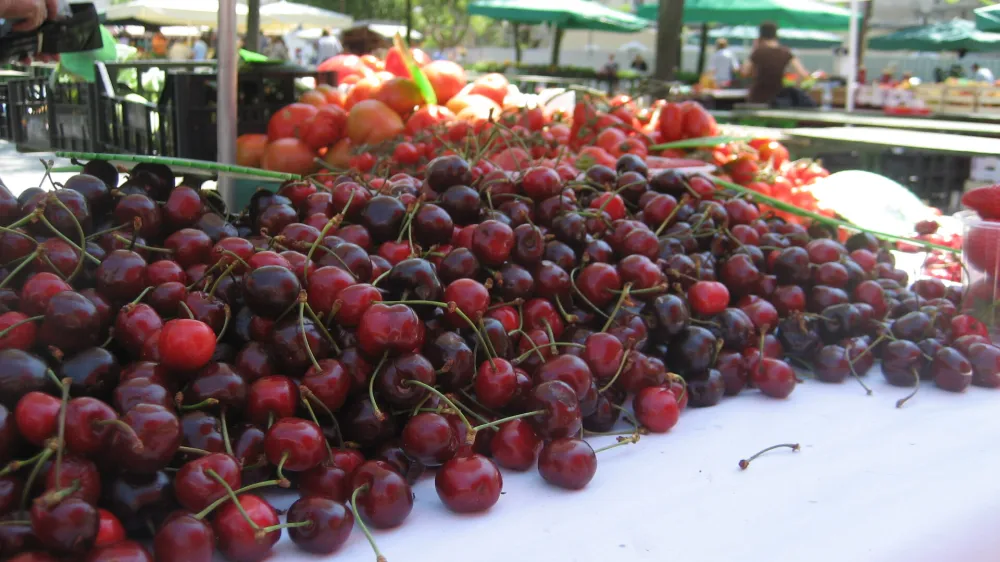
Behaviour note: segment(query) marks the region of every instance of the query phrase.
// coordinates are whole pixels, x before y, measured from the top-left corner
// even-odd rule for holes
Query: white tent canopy
[[[218,22],[219,0],[172,0],[168,3],[161,0],[132,0],[126,3],[109,5],[105,14],[109,22],[128,20],[163,26],[216,26]],[[268,33],[281,33],[300,28],[338,28],[349,27],[352,21],[350,17],[336,12],[281,0],[261,6],[261,30]],[[245,30],[248,10],[246,4],[236,3],[236,14],[238,29]]]

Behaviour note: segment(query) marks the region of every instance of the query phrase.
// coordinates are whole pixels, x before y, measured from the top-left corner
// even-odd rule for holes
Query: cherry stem
[[[11,325],[0,332],[0,339],[7,336],[9,332],[24,324],[25,324],[41,320],[45,318],[45,315],[39,315],[37,316],[33,316],[17,322]]]
[[[473,426],[460,408],[448,397],[432,386],[417,380],[409,379],[403,382],[404,385],[416,385],[438,396],[439,398],[453,409],[468,429],[466,437],[466,444],[470,445],[474,444],[475,440],[476,427]]]
[[[231,319],[231,309],[228,304],[224,304],[224,323],[216,339],[217,343],[220,342],[225,335],[229,324]]]
[[[317,238],[310,246],[309,250],[306,255],[305,264],[310,263],[316,250],[331,228],[337,226],[341,221],[340,215],[335,215],[329,219],[320,232],[319,236]],[[355,193],[353,189],[348,202],[348,207]],[[307,286],[309,280],[307,275]]]
[[[139,304],[142,300],[149,292],[153,290],[154,287],[147,287],[142,290],[138,296],[129,303],[131,305],[135,305]]]
[[[179,452],[196,455],[203,456],[207,456],[213,454],[212,452],[197,448],[185,446],[180,446],[178,449]]]
[[[355,489],[351,497],[351,510],[358,525],[367,539],[376,555],[376,562],[386,562],[386,558],[381,553],[371,533],[361,518],[357,505],[357,498],[360,493],[369,491],[370,487],[367,483]]]
[[[75,479],[70,486],[64,488],[48,491],[34,500],[41,503],[48,508],[57,505],[70,496],[80,490],[81,486],[79,479]]]
[[[376,279],[371,282],[372,287],[377,287],[378,283],[383,279],[388,276],[391,272],[391,268],[389,269],[379,275]]]
[[[45,449],[37,459],[28,478],[25,482],[20,504],[20,511],[25,511],[33,488],[34,483],[40,473],[43,466],[55,452],[51,446]]]
[[[865,349],[854,358],[849,360],[849,362],[852,366],[856,361],[871,351],[882,341],[887,337],[886,333],[882,333],[869,345],[865,347]]]
[[[916,369],[911,367],[911,371],[914,377],[915,382],[915,386],[913,391],[906,396],[900,399],[896,403],[896,408],[901,408],[905,403],[916,395],[919,390],[920,386],[920,379],[919,374]]]
[[[288,459],[291,452],[285,451],[282,455],[276,468],[276,473],[278,477],[279,481],[288,481],[283,472],[283,468]]]
[[[220,404],[218,400],[214,398],[208,398],[204,400],[195,404],[189,405],[178,404],[178,410],[185,411],[197,410],[217,405]]]
[[[184,311],[187,315],[189,319],[194,319],[195,317],[194,313],[192,311],[188,305],[184,302],[179,300],[178,304]]]
[[[845,355],[848,360],[849,369],[852,376],[865,390],[867,395],[870,397],[873,393],[872,389],[866,385],[854,368],[854,362],[850,360],[850,350],[845,347]],[[867,351],[867,347],[865,351]],[[861,355],[857,356],[860,357]]]
[[[514,415],[476,426],[472,428],[472,431],[477,432],[484,429],[495,428],[507,422],[523,418],[531,417],[532,416],[546,413],[546,410],[537,410]]]
[[[608,315],[587,298],[577,286],[575,282],[575,275],[579,268],[575,268],[570,274],[571,282],[574,291],[580,299],[590,307],[594,311],[607,319]]]
[[[800,445],[797,443],[787,443],[785,444],[779,444],[768,447],[756,453],[747,459],[741,459],[738,464],[741,470],[746,470],[751,462],[767,452],[781,448],[789,448],[794,452],[800,451]]]
[[[259,529],[255,534],[257,536],[262,536],[272,532],[282,530],[280,529],[303,527],[308,526],[313,524],[313,521],[309,520],[304,521],[278,524]]]
[[[329,332],[326,327],[318,316],[308,303],[309,302],[305,302],[305,311],[316,325],[318,329],[331,345],[338,356],[340,355],[341,349],[333,337]]]
[[[38,462],[44,454],[43,450],[34,456],[28,459],[11,461],[0,471],[0,477],[2,477],[20,470],[24,466]]]
[[[602,333],[606,331],[611,327],[621,308],[624,303],[628,298],[632,284],[630,283],[626,283],[616,303],[614,308],[608,318],[601,331]]]
[[[220,422],[223,439],[226,451],[229,456],[235,458],[230,439],[226,418],[227,412],[227,408],[222,408],[220,414]]]
[[[337,433],[338,443],[340,447],[344,446],[343,436],[340,430],[339,423],[336,417],[329,407],[328,407],[307,387],[303,385],[300,387],[300,391],[303,396],[312,400],[330,417],[333,425],[336,429]]]
[[[303,405],[308,412],[312,420],[317,426],[321,425],[317,416],[309,401],[308,397],[313,395],[310,391],[308,396],[303,391],[301,401]],[[332,462],[333,458],[333,451],[327,439],[323,439],[323,442],[328,452],[328,457]],[[306,390],[303,386],[304,391]]]
[[[671,211],[661,224],[659,226],[653,234],[658,238],[671,221],[676,215],[679,212],[680,208],[686,204],[686,195],[681,198],[681,199]]]
[[[387,301],[382,304],[390,305],[395,304],[438,306],[456,314],[472,329],[487,355],[492,368],[496,369],[495,360],[495,356],[490,353],[491,346],[487,344],[483,335],[478,329],[476,325],[454,302],[446,303],[436,301],[418,300],[412,300],[408,301]]]
[[[607,383],[598,390],[598,394],[603,393],[612,387],[612,386],[623,372],[632,352],[631,348],[626,350],[615,374]]]
[[[216,290],[223,279],[228,275],[237,267],[238,263],[234,261],[221,273],[211,286],[207,292],[210,295],[214,295]]]
[[[541,320],[545,328],[546,333],[549,339],[549,346],[553,353],[557,353],[558,349],[556,347],[556,339],[554,333],[550,324],[547,319],[543,318]]]
[[[227,497],[221,500],[231,500],[251,527],[256,531],[260,529],[259,525],[254,521],[245,510],[239,501],[236,493],[231,487],[226,480],[221,477],[214,469],[210,468],[206,470],[206,474],[218,482],[226,491]],[[206,510],[212,508],[216,504],[211,504]]]
[[[3,521],[0,521],[0,526],[30,526],[31,522],[27,520],[7,520]]]
[[[42,254],[40,249],[36,248],[32,253],[25,257],[23,261],[14,268],[0,283],[0,288],[3,288],[10,282],[26,267],[36,258]]]
[[[66,414],[72,380],[68,378],[62,379],[62,386],[61,405],[58,418],[57,448],[56,453],[55,471],[56,479],[55,477],[56,486],[61,485],[62,466],[63,454],[65,447],[65,436]]]
[[[512,360],[512,363],[519,364],[526,360],[532,353],[537,353],[542,361],[546,359],[540,350],[543,346],[539,346],[531,342],[531,348]],[[557,348],[560,347],[570,347],[583,349],[587,346],[573,342],[552,342],[554,343],[544,344],[545,347]],[[524,332],[520,330],[515,331],[524,334]],[[531,341],[529,337],[527,341]]]
[[[169,254],[173,254],[175,252],[173,249],[156,247],[137,243],[132,243],[135,237],[131,240],[117,233],[111,235],[120,242],[130,243],[130,248],[138,248],[145,251]]]
[[[373,371],[368,383],[368,390],[369,398],[371,402],[374,414],[378,420],[382,421],[386,419],[385,415],[378,406],[374,393],[374,385],[375,379],[388,358],[388,351],[386,351]]]
[[[628,437],[624,436],[617,437],[617,442],[613,444],[594,450],[595,455],[596,454],[619,447],[626,445],[634,444],[638,442],[640,438],[638,432]]]
[[[133,448],[136,452],[145,448],[141,440],[133,428],[121,419],[117,418],[95,421],[91,424],[98,426],[112,426],[117,430],[127,435],[133,441]]]
[[[621,413],[633,427],[632,435],[640,435],[647,431],[641,425],[632,413],[629,410],[611,402],[610,406]]]
[[[311,345],[308,338],[304,323],[305,315],[305,301],[300,298],[299,305],[299,318],[298,320],[300,331],[305,349],[310,360],[313,366],[317,371],[321,371],[322,369],[311,348]]]
[[[77,263],[73,271],[69,276],[69,280],[73,279],[79,274],[82,269],[85,258],[90,255],[86,251],[86,235],[79,221],[73,212],[57,197],[54,196],[49,199],[62,209],[71,219],[80,240],[80,244],[78,250],[80,253]],[[59,232],[45,219],[44,214],[38,217],[52,230],[61,238],[73,246],[77,246],[72,242]],[[92,255],[91,258],[97,260]]]

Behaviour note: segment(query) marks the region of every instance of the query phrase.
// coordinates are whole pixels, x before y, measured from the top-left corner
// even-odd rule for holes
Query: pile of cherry
[[[212,192],[180,185],[166,166],[139,164],[122,184],[114,167],[97,161],[53,191],[29,189],[17,198],[0,189],[0,488],[0,559],[26,561],[210,561],[217,550],[234,562],[266,559],[284,531],[305,551],[330,554],[343,544],[356,524],[376,548],[369,531],[402,525],[414,504],[410,485],[431,467],[440,501],[456,513],[487,511],[501,496],[501,470],[536,470],[551,485],[580,490],[596,475],[597,455],[586,435],[618,435],[613,448],[674,427],[684,407],[705,407],[750,389],[785,399],[805,375],[830,383],[863,378],[878,358],[889,383],[917,390],[924,379],[949,391],[1000,386],[1000,349],[990,344],[984,324],[961,311],[961,291],[932,278],[909,284],[888,250],[868,234],[855,234],[842,243],[822,224],[807,227],[760,215],[758,207],[736,194],[717,191],[710,178],[669,171],[651,176],[640,158],[624,154],[613,169],[597,164],[579,177],[564,168],[531,168],[514,175],[450,154],[431,161],[421,178],[400,174],[385,179],[328,174],[255,194],[247,210],[231,215]],[[284,517],[259,494],[290,487],[301,495]]]

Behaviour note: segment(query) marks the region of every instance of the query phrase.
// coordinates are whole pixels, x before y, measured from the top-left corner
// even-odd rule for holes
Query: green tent
[[[564,29],[570,29],[635,33],[649,26],[649,22],[634,15],[607,7],[595,1],[587,0],[550,0],[543,2],[536,0],[476,0],[468,5],[468,14],[484,16],[517,24],[526,24],[530,25],[549,24],[555,26],[556,30],[553,46],[552,65],[558,65],[559,49]]]
[[[907,28],[885,35],[871,38],[868,43],[869,48],[875,50],[896,51],[900,50],[933,52],[966,50],[971,52],[1000,51],[1000,33],[992,33],[976,30],[976,23],[966,20],[957,19],[947,22]]]
[[[781,28],[778,32],[779,41],[784,45],[795,48],[830,48],[842,45],[846,41],[841,37],[831,32],[786,28]],[[728,26],[709,30],[708,35],[709,40],[713,41],[723,38],[732,43],[750,43],[758,37],[758,28],[753,26]],[[698,42],[700,38],[700,32],[690,35],[689,41]]]
[[[1000,4],[995,5],[985,6],[974,10],[975,18],[975,25],[978,30],[990,32],[1000,32]]]
[[[851,15],[849,10],[816,0],[684,0],[683,22],[688,23],[698,23],[732,25],[758,25],[766,21],[772,21],[780,27],[819,30],[846,30],[849,26]],[[659,5],[655,3],[641,5],[637,12],[638,16],[655,21],[658,15]]]

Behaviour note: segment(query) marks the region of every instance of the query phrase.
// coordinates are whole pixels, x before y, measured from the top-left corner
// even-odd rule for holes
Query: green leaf
[[[410,72],[412,78],[422,95],[425,101],[429,105],[437,105],[437,98],[432,86],[420,67],[416,63],[412,56],[411,51],[398,32],[394,39],[394,46],[401,52],[404,63]]]
[[[733,142],[744,142],[753,140],[753,137],[716,136],[714,137],[706,137],[677,141],[651,146],[648,150],[658,150],[681,149],[709,147],[727,144]]]
[[[730,182],[713,177],[713,181],[719,186],[748,195],[756,201],[765,203],[780,210],[802,217],[808,218],[830,226],[841,227],[849,230],[865,232],[884,240],[906,243],[956,254],[961,252],[961,250],[925,241],[903,237],[877,231],[866,229],[852,223],[828,217],[802,209],[789,203],[771,197]]]

